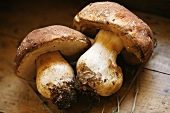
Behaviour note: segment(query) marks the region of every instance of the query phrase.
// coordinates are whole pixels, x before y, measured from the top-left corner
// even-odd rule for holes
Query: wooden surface
[[[74,16],[86,3],[80,3],[79,1],[69,2],[51,2],[45,1],[41,2],[36,1],[32,2],[17,2],[19,3],[9,2],[1,3],[0,14],[0,113],[61,113],[50,101],[43,98],[26,83],[14,75],[13,70],[13,61],[16,51],[18,45],[21,40],[31,31],[37,28],[50,25],[57,24],[65,25],[71,27],[72,27],[72,20]],[[135,111],[137,113],[170,113],[170,47],[170,19],[139,12],[132,11],[136,14],[141,18],[151,27],[153,31],[159,33],[153,36],[157,38],[158,44],[149,62],[143,67],[141,72],[138,78],[139,84],[139,91],[136,104]],[[83,110],[89,107],[88,106],[92,99],[91,97],[84,96],[80,96],[76,103],[72,105],[72,107],[66,110],[65,109],[65,113],[85,113],[83,112],[93,113],[111,113],[112,109],[116,106],[116,95],[122,96],[128,87],[130,83],[131,79],[124,80],[123,86],[118,93],[106,98],[101,98],[100,101],[96,99],[92,102],[91,108],[89,111]],[[132,108],[132,104],[134,99],[134,93],[135,85],[133,85],[130,91],[120,107],[120,113],[130,113]]]

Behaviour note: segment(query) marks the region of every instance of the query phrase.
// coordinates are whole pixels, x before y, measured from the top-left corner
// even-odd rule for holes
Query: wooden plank
[[[0,22],[0,70],[0,112],[5,112],[16,113],[20,112],[24,113],[28,112],[43,113],[54,112],[59,113],[59,111],[50,101],[46,99],[40,100],[40,95],[33,91],[33,90],[14,75],[12,70],[13,66],[13,60],[16,49],[19,42],[31,31],[36,28],[54,24],[59,24],[66,25],[70,27],[72,26],[72,19],[74,16],[84,4],[79,2],[70,3],[59,2],[57,5],[56,2],[41,1],[41,3],[35,1],[34,3],[26,1],[28,2],[15,3],[15,5],[11,4],[6,6],[3,6],[9,10],[1,11]],[[169,71],[170,64],[169,60],[170,56],[170,42],[169,38],[170,34],[169,27],[170,29],[170,21],[169,19],[142,13],[135,12],[138,16],[144,20],[154,30],[159,31],[159,34],[153,36],[157,37],[158,45],[153,54],[149,62],[145,65],[144,69],[139,78],[140,87],[140,91],[138,96],[135,110],[136,112],[149,113],[151,112],[156,113],[170,112],[170,83],[168,83],[170,80],[170,69]],[[95,99],[90,109],[89,113],[101,113],[104,107],[104,113],[109,113],[116,105],[116,94],[106,98],[101,98],[100,101]],[[72,105],[72,107],[67,110],[66,109],[66,113],[83,113],[85,108],[87,108],[92,98],[85,96],[80,95],[76,103]],[[121,112],[130,112],[132,104],[134,97],[134,85],[133,87],[128,95],[121,105]],[[131,80],[125,80],[124,84],[118,94],[123,95],[129,84]],[[50,109],[46,107],[46,106],[50,106]],[[165,73],[167,74],[162,74],[162,72]]]
[[[170,86],[169,82],[170,80],[170,76],[163,74],[158,73],[156,72],[144,70],[140,75],[139,80],[140,85],[139,90],[140,91],[137,99],[136,108],[136,112],[145,113],[157,113],[170,112]],[[128,110],[132,104],[128,103],[129,100],[132,99],[134,94],[132,92],[125,100],[122,105],[123,106],[125,106],[121,108],[124,109],[126,106],[125,112],[127,108]]]

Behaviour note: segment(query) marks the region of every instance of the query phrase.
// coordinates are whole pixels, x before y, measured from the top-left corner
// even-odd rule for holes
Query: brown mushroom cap
[[[79,32],[70,28],[64,26],[58,25],[54,25],[52,26],[45,27],[43,28],[37,29],[29,33],[21,43],[19,47],[18,48],[14,61],[15,63],[14,70],[15,72],[18,76],[27,80],[33,81],[35,78],[36,73],[36,69],[35,62],[37,57],[42,54],[53,51],[60,51],[60,52],[63,56],[74,57],[75,60],[82,52],[83,52],[90,47],[90,42],[88,38],[86,36]]]
[[[126,61],[131,64],[138,64],[146,62],[150,57],[153,51],[153,35],[151,30],[148,25],[131,12],[129,10],[122,6],[116,3],[112,2],[95,2],[97,3],[92,3],[87,6],[83,9],[76,15],[74,19],[74,24],[73,22],[75,29],[76,29],[86,34],[87,35],[93,36],[97,34],[97,32],[101,29],[103,29],[111,31],[120,36],[121,40],[122,41],[125,48],[122,52],[123,55]]]

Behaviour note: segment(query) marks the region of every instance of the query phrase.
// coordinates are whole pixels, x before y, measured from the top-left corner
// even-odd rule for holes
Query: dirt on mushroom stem
[[[53,86],[52,90],[50,87],[49,89],[51,93],[51,96],[53,100],[54,104],[56,104],[60,110],[70,107],[72,103],[76,102],[76,92],[74,86],[74,81],[70,81],[72,82],[64,82],[64,85],[60,86],[53,85]]]
[[[76,92],[74,86],[75,79],[74,72],[72,68],[67,62],[61,55],[58,51],[53,51],[55,52],[50,52],[43,54],[38,57],[36,61],[37,67],[37,72],[36,81],[37,89],[41,95],[45,96],[44,97],[52,99],[59,109],[62,109],[70,107],[71,103],[75,102],[76,98]]]

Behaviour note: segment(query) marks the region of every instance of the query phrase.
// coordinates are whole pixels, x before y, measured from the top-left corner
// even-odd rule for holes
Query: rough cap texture
[[[35,30],[29,33],[21,43],[19,47],[18,48],[14,61],[15,64],[14,69],[15,72],[18,76],[27,80],[34,80],[36,73],[35,61],[38,56],[44,53],[58,50],[63,56],[76,57],[77,57],[83,52],[90,47],[90,42],[86,36],[79,32],[70,28],[64,26],[58,25],[53,25],[55,26],[50,26],[38,29]]]
[[[146,62],[150,57],[153,51],[153,35],[151,30],[148,25],[131,12],[124,7],[116,3],[112,2],[95,2],[97,3],[92,3],[87,6],[83,9],[76,15],[74,19],[74,24],[73,22],[75,29],[76,29],[86,34],[86,35],[93,36],[101,29],[103,29],[111,31],[115,33],[120,36],[121,39],[125,48],[122,53],[126,61],[130,63],[131,64],[138,64]]]

